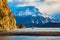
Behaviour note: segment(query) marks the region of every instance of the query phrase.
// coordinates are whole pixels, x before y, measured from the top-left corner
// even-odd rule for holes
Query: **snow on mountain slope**
[[[39,12],[39,9],[34,7],[34,6],[25,6],[25,7],[18,7],[18,8],[15,8],[15,11],[12,11],[14,14],[15,15],[17,22],[19,19],[20,23],[35,23],[38,24],[38,23],[41,23],[44,24],[44,23],[53,22],[54,24],[55,20],[53,16],[50,15],[47,15],[46,13],[41,13]],[[25,21],[26,21],[26,22]],[[28,22],[27,22],[28,21]]]

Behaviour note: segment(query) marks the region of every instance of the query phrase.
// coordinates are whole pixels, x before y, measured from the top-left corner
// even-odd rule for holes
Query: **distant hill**
[[[48,22],[50,23],[46,23],[41,26],[44,27],[57,27],[55,28],[60,27],[60,23],[56,23]]]

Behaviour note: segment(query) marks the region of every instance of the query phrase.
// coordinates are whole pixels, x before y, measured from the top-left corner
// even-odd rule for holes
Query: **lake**
[[[57,37],[51,36],[0,36],[0,40],[60,40],[60,37],[56,36]]]

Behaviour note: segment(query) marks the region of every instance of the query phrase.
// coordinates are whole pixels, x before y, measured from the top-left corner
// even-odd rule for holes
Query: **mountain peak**
[[[33,6],[26,6],[24,7],[16,7],[15,11],[11,11],[13,12],[15,16],[26,16],[30,15],[34,16],[38,16],[42,13],[39,12],[39,9],[38,9]]]

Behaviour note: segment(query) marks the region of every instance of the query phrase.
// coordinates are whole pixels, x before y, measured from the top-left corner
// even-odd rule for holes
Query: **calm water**
[[[60,40],[60,37],[55,37],[49,36],[51,37],[47,36],[0,36],[0,40]]]
[[[60,37],[59,37],[55,36],[57,37],[51,36],[0,36],[0,40],[60,40]],[[30,31],[31,32],[36,31],[34,32],[41,31],[50,31],[55,32],[53,31],[60,32],[60,28],[33,28],[35,29],[29,28],[25,28],[27,29],[19,29],[15,31],[18,32],[22,32],[20,31],[26,32]]]

